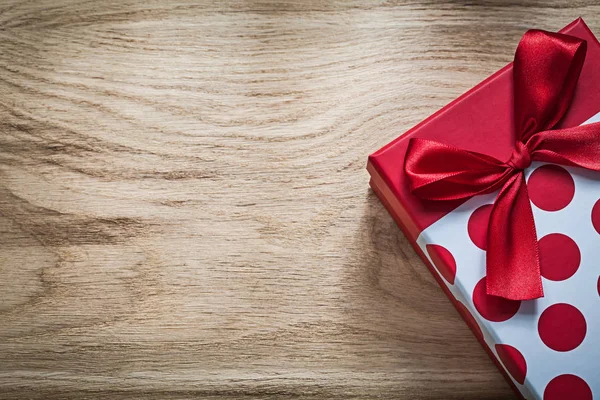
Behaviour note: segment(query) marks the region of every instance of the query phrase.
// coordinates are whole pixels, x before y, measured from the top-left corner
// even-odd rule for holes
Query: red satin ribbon
[[[532,211],[523,172],[534,160],[600,171],[600,122],[566,129],[552,130],[564,115],[572,99],[585,58],[586,41],[571,36],[538,30],[530,30],[524,35],[517,48],[513,67],[515,120],[517,139],[513,153],[508,161],[503,162],[487,155],[457,148],[437,142],[415,138],[410,140],[404,167],[412,193],[421,198],[431,200],[450,200],[463,199],[500,190],[491,212],[487,237],[487,293],[513,300],[535,299],[543,296],[537,238]]]

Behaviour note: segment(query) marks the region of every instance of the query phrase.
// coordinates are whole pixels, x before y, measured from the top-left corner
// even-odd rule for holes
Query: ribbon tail
[[[486,257],[487,265],[487,294],[498,296],[512,300],[528,300],[543,297],[543,292],[540,268],[537,236],[530,202],[523,172],[519,172],[511,177],[504,185],[492,209],[487,237],[488,245]]]

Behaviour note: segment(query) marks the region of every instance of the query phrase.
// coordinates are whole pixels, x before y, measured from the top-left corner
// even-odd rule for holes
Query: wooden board
[[[509,388],[368,186],[365,157],[511,60],[517,42],[528,26],[556,30],[581,15],[600,34],[599,8],[594,2],[496,1],[481,6],[461,1],[280,1],[21,1],[0,1],[0,399],[318,398],[513,399]]]

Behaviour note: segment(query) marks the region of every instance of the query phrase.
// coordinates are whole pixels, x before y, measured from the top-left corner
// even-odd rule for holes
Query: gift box
[[[518,135],[515,125],[513,67],[511,63],[439,111],[369,157],[367,169],[371,176],[370,185],[404,233],[482,345],[520,397],[528,399],[600,399],[600,278],[600,172],[546,162],[533,162],[523,170],[537,236],[539,263],[543,296],[535,299],[517,300],[491,295],[486,289],[486,257],[490,214],[499,190],[465,199],[438,201],[424,199],[414,194],[404,167],[411,138],[429,139],[503,160],[513,159]],[[576,127],[600,120],[600,44],[581,18],[559,31],[587,42],[587,53],[568,109],[553,129]]]

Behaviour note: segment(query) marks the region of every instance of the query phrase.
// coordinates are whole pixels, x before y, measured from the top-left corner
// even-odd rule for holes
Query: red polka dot
[[[539,319],[538,324],[538,332],[541,339],[548,347],[556,351],[569,351],[574,349],[580,345],[585,337],[587,328],[586,321],[582,313],[578,309],[571,305],[563,303],[559,303],[551,306],[544,310]]]
[[[454,258],[450,252],[444,247],[439,245],[426,245],[427,252],[428,252],[432,260],[434,265],[438,271],[444,278],[447,281],[451,284],[455,284],[454,283],[456,272],[456,264]]]
[[[513,300],[508,300],[501,297],[488,295],[486,292],[486,278],[484,277],[476,285],[473,292],[473,300],[475,307],[482,317],[490,321],[497,322],[506,321],[515,315],[519,309],[521,301]]]
[[[487,234],[490,215],[493,206],[489,204],[480,207],[475,210],[470,217],[468,223],[468,234],[473,243],[482,250],[487,250]]]
[[[483,334],[477,322],[473,316],[465,306],[461,302],[456,302],[456,307],[458,311],[462,316],[470,327],[474,334],[478,339],[483,340]]]
[[[548,211],[557,211],[567,206],[571,201],[574,195],[575,189],[574,181],[568,171],[561,167],[556,165],[544,165],[534,170],[529,179],[527,185],[529,196],[534,205],[543,210]]]
[[[600,296],[600,277],[599,277],[597,285],[597,289]]]
[[[600,234],[600,200],[598,200],[593,207],[591,215],[592,223],[596,231]]]
[[[498,344],[495,347],[498,356],[510,374],[521,386],[525,380],[527,369],[526,361],[520,351],[510,345]]]
[[[554,378],[549,382],[544,391],[543,400],[563,400],[567,399],[572,400],[593,400],[592,392],[588,384],[581,378],[575,375],[569,374],[563,374],[565,375],[560,375]]]
[[[565,235],[557,233],[553,233],[545,236],[539,240],[540,262],[542,276],[553,281],[561,281],[567,279],[573,275],[579,267],[581,259],[581,255],[577,244],[569,237]]]

